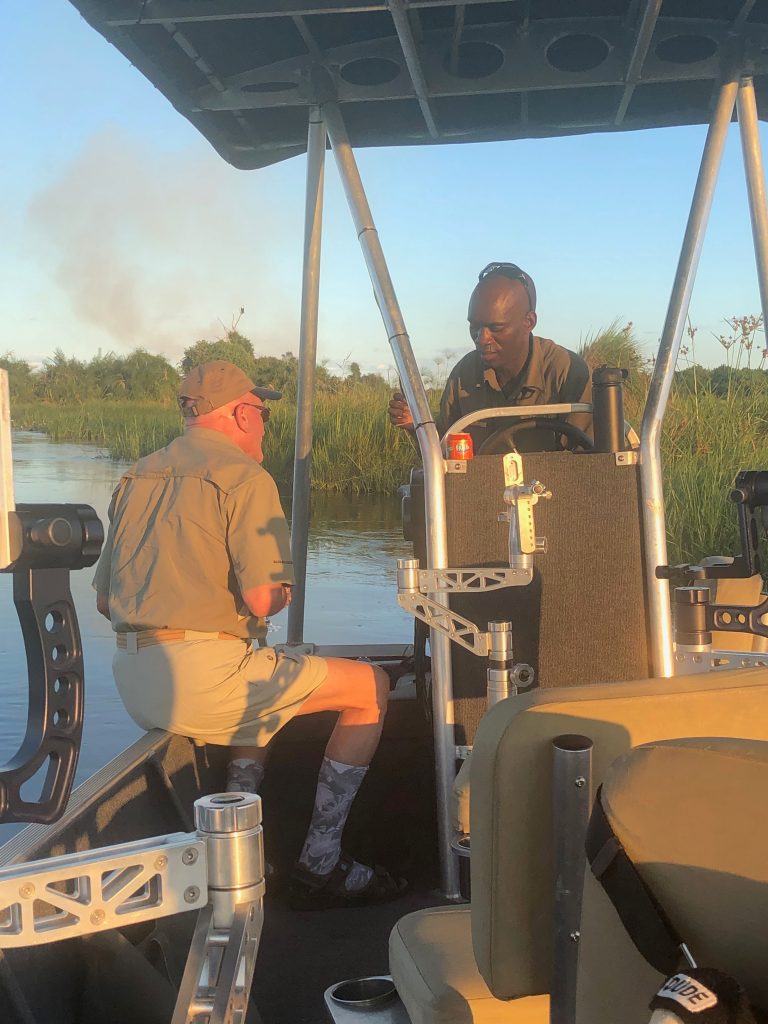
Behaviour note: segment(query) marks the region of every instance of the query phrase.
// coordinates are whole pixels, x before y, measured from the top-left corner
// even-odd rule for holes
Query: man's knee
[[[382,718],[386,711],[388,702],[390,685],[387,673],[381,667],[371,664],[365,665],[367,678],[362,686],[355,686],[350,701],[351,706],[357,705],[360,709]]]
[[[382,714],[385,712],[388,704],[390,689],[390,680],[388,675],[383,668],[373,665],[376,699],[377,706],[381,709]]]

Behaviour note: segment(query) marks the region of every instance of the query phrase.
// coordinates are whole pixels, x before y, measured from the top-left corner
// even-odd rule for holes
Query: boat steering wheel
[[[515,435],[520,432],[533,429],[551,430],[559,442],[560,450],[571,451],[581,448],[587,451],[594,451],[594,441],[582,430],[563,418],[533,415],[518,418],[514,423],[500,428],[491,433],[480,445],[477,454],[504,454],[514,447]],[[561,441],[564,435],[567,442]]]

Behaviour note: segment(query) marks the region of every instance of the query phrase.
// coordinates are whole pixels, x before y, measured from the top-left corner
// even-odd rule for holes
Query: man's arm
[[[288,583],[274,585],[266,585],[254,587],[243,593],[243,599],[251,614],[257,617],[268,617],[276,614],[291,603],[291,587]]]
[[[571,364],[561,387],[558,399],[560,403],[592,403],[592,390],[591,375],[588,365],[581,357],[573,353],[569,353],[571,357]],[[592,437],[593,433],[593,426],[592,415],[588,413],[575,413],[567,417],[568,421]]]
[[[265,471],[258,474],[227,499],[227,544],[233,569],[246,607],[255,618],[262,618],[276,614],[290,603],[293,576],[290,547],[290,537],[276,487],[269,473]]]
[[[98,613],[111,621],[111,616],[109,606],[109,596],[111,569],[111,562],[113,546],[113,519],[119,485],[113,493],[108,510],[108,520],[109,524],[105,540],[93,579],[92,585],[96,592],[96,605]]]
[[[108,593],[97,593],[96,602],[97,612],[111,621],[111,615],[109,605],[109,598]]]

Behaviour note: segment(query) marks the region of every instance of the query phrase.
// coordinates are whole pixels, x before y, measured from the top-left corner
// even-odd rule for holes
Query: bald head
[[[522,370],[528,355],[530,335],[537,321],[536,312],[530,309],[528,294],[522,282],[495,275],[491,275],[483,279],[475,288],[470,298],[468,317],[470,334],[484,364],[495,370],[502,383],[515,376]]]

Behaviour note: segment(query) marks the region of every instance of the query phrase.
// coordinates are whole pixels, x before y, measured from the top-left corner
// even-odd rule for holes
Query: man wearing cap
[[[251,647],[251,640],[266,636],[265,619],[288,605],[293,581],[289,532],[274,481],[262,467],[262,443],[270,411],[263,401],[280,399],[281,393],[257,386],[235,365],[219,359],[194,368],[183,380],[178,394],[185,431],[166,447],[138,461],[119,481],[109,508],[109,531],[93,582],[99,611],[110,619],[118,642],[112,665],[119,693],[130,715],[143,729],[159,728],[231,749],[227,790],[256,792],[263,774],[264,749],[273,735],[293,716],[323,711],[341,712],[322,763],[311,824],[291,884],[291,900],[300,909],[374,902],[395,897],[404,889],[403,881],[354,861],[341,852],[341,835],[351,806],[379,740],[389,693],[389,679],[382,669],[363,662],[276,653],[271,647]]]
[[[464,414],[487,408],[565,403],[591,402],[591,385],[589,369],[581,357],[549,340],[532,334],[537,321],[535,285],[529,275],[514,264],[494,262],[484,269],[471,296],[468,311],[469,331],[476,349],[465,355],[451,371],[442,396],[436,427],[441,435]],[[559,447],[560,436],[551,430],[535,429],[520,435],[523,450],[548,450]],[[516,422],[504,418],[477,422],[466,429],[472,436],[476,452],[493,433]],[[388,412],[392,425],[414,431],[414,421],[403,395],[398,392],[391,399]],[[591,415],[581,413],[565,417],[575,426],[591,434]]]

